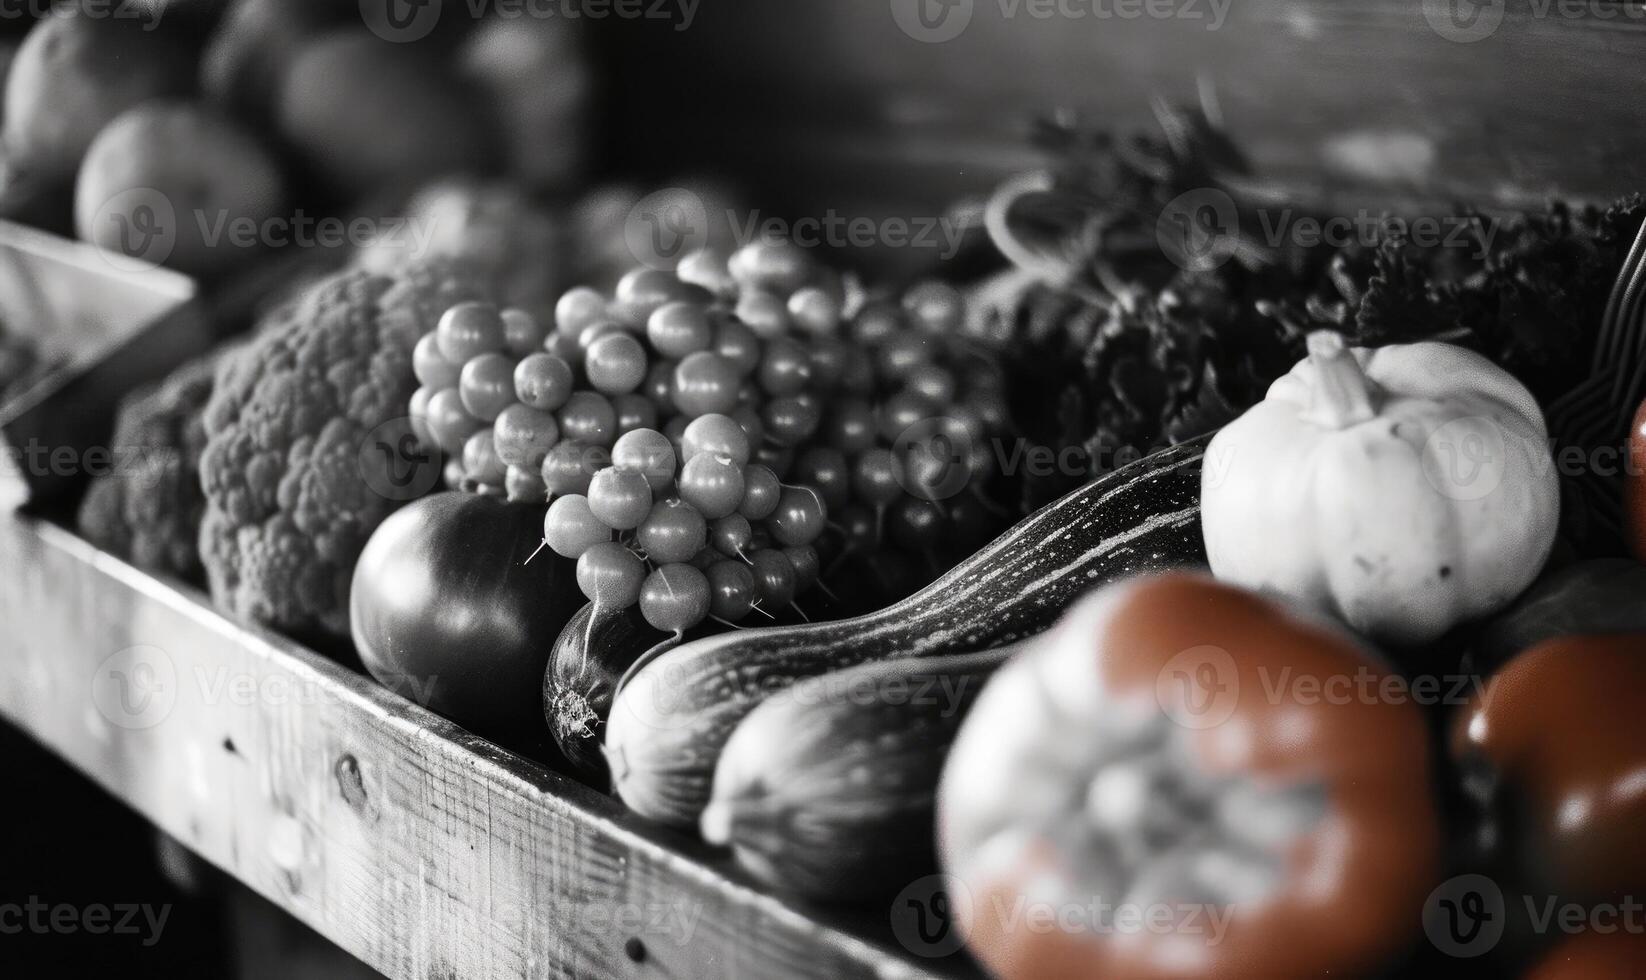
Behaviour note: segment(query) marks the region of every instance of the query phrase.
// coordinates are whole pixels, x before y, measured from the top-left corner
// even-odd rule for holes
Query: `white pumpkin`
[[[1555,540],[1559,503],[1558,482],[1542,414],[1530,392],[1508,373],[1470,350],[1438,342],[1350,350],[1335,333],[1319,332],[1308,337],[1309,356],[1272,385],[1265,399],[1219,433],[1209,446],[1202,481],[1203,530],[1212,571],[1223,580],[1296,598],[1335,615],[1362,632],[1398,644],[1419,644],[1436,638],[1454,625],[1496,611],[1520,593],[1541,571]]]

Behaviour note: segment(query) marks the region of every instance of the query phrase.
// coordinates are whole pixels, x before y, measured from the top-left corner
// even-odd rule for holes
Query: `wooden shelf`
[[[855,920],[762,893],[722,859],[684,837],[645,825],[605,796],[477,738],[340,665],[267,632],[242,627],[218,615],[199,593],[149,577],[52,524],[24,516],[0,515],[0,713],[181,842],[379,971],[396,978],[581,977],[917,977],[971,973],[966,962],[920,960],[895,946],[886,913]]]

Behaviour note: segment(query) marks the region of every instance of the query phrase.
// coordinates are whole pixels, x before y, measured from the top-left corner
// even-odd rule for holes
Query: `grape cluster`
[[[934,282],[913,288],[900,301],[868,299],[852,279],[817,264],[802,248],[762,241],[725,256],[707,250],[686,257],[674,272],[637,268],[622,278],[611,296],[583,286],[561,297],[550,330],[524,312],[468,303],[452,308],[415,348],[413,366],[420,384],[409,409],[419,440],[448,454],[447,483],[520,501],[552,502],[544,524],[547,547],[578,562],[578,582],[593,603],[622,607],[638,604],[650,624],[673,633],[712,617],[735,624],[754,611],[778,611],[819,580],[827,560],[881,555],[889,544],[926,557],[932,568],[996,530],[978,488],[990,465],[982,441],[1005,422],[998,372],[957,338],[964,305],[954,289]],[[906,438],[923,423],[932,431]]]

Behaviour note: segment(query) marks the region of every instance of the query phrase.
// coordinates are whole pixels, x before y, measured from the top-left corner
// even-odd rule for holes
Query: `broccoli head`
[[[81,532],[90,542],[142,568],[197,582],[202,573],[197,544],[204,503],[198,476],[200,459],[206,439],[201,415],[213,389],[215,357],[207,357],[182,365],[161,383],[134,391],[121,402],[112,441],[113,469],[93,479],[76,521]]]
[[[371,452],[369,441],[399,442],[396,426],[410,432],[406,406],[417,385],[410,360],[414,344],[452,304],[487,298],[478,278],[467,267],[447,262],[411,263],[386,276],[354,268],[319,281],[271,315],[250,343],[223,360],[203,420],[207,440],[199,471],[206,504],[200,535],[200,551],[212,597],[228,613],[303,637],[347,636],[347,596],[356,559],[373,530],[406,500],[393,456]]]

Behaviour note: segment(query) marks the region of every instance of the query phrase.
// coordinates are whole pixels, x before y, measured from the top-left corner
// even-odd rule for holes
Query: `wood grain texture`
[[[50,524],[6,515],[0,525],[0,712],[179,840],[368,964],[394,978],[615,977],[914,977],[969,971],[965,962],[923,961],[897,951],[885,913],[854,920],[761,894],[724,862],[690,841],[644,826],[614,801],[485,742],[312,652],[220,618],[200,596],[144,575]]]
[[[1193,102],[1204,88],[1215,94],[1230,132],[1264,174],[1294,200],[1354,207],[1457,199],[1507,206],[1535,205],[1552,196],[1605,200],[1646,186],[1646,138],[1633,82],[1646,55],[1646,6],[1597,0],[1481,0],[1482,27],[1501,20],[1481,39],[1461,44],[1440,33],[1451,0],[1149,0],[1034,0],[950,0],[972,10],[966,29],[950,41],[924,44],[900,29],[891,13],[898,0],[786,0],[782,3],[736,1],[704,4],[688,30],[662,22],[625,35],[620,57],[628,75],[669,82],[631,85],[620,107],[631,140],[619,155],[730,176],[753,175],[764,208],[812,213],[821,206],[942,208],[958,194],[983,191],[1002,175],[1036,163],[1024,142],[1029,119],[1060,106],[1116,128],[1151,127],[1150,97]],[[1474,2],[1456,0],[1465,22]]]

